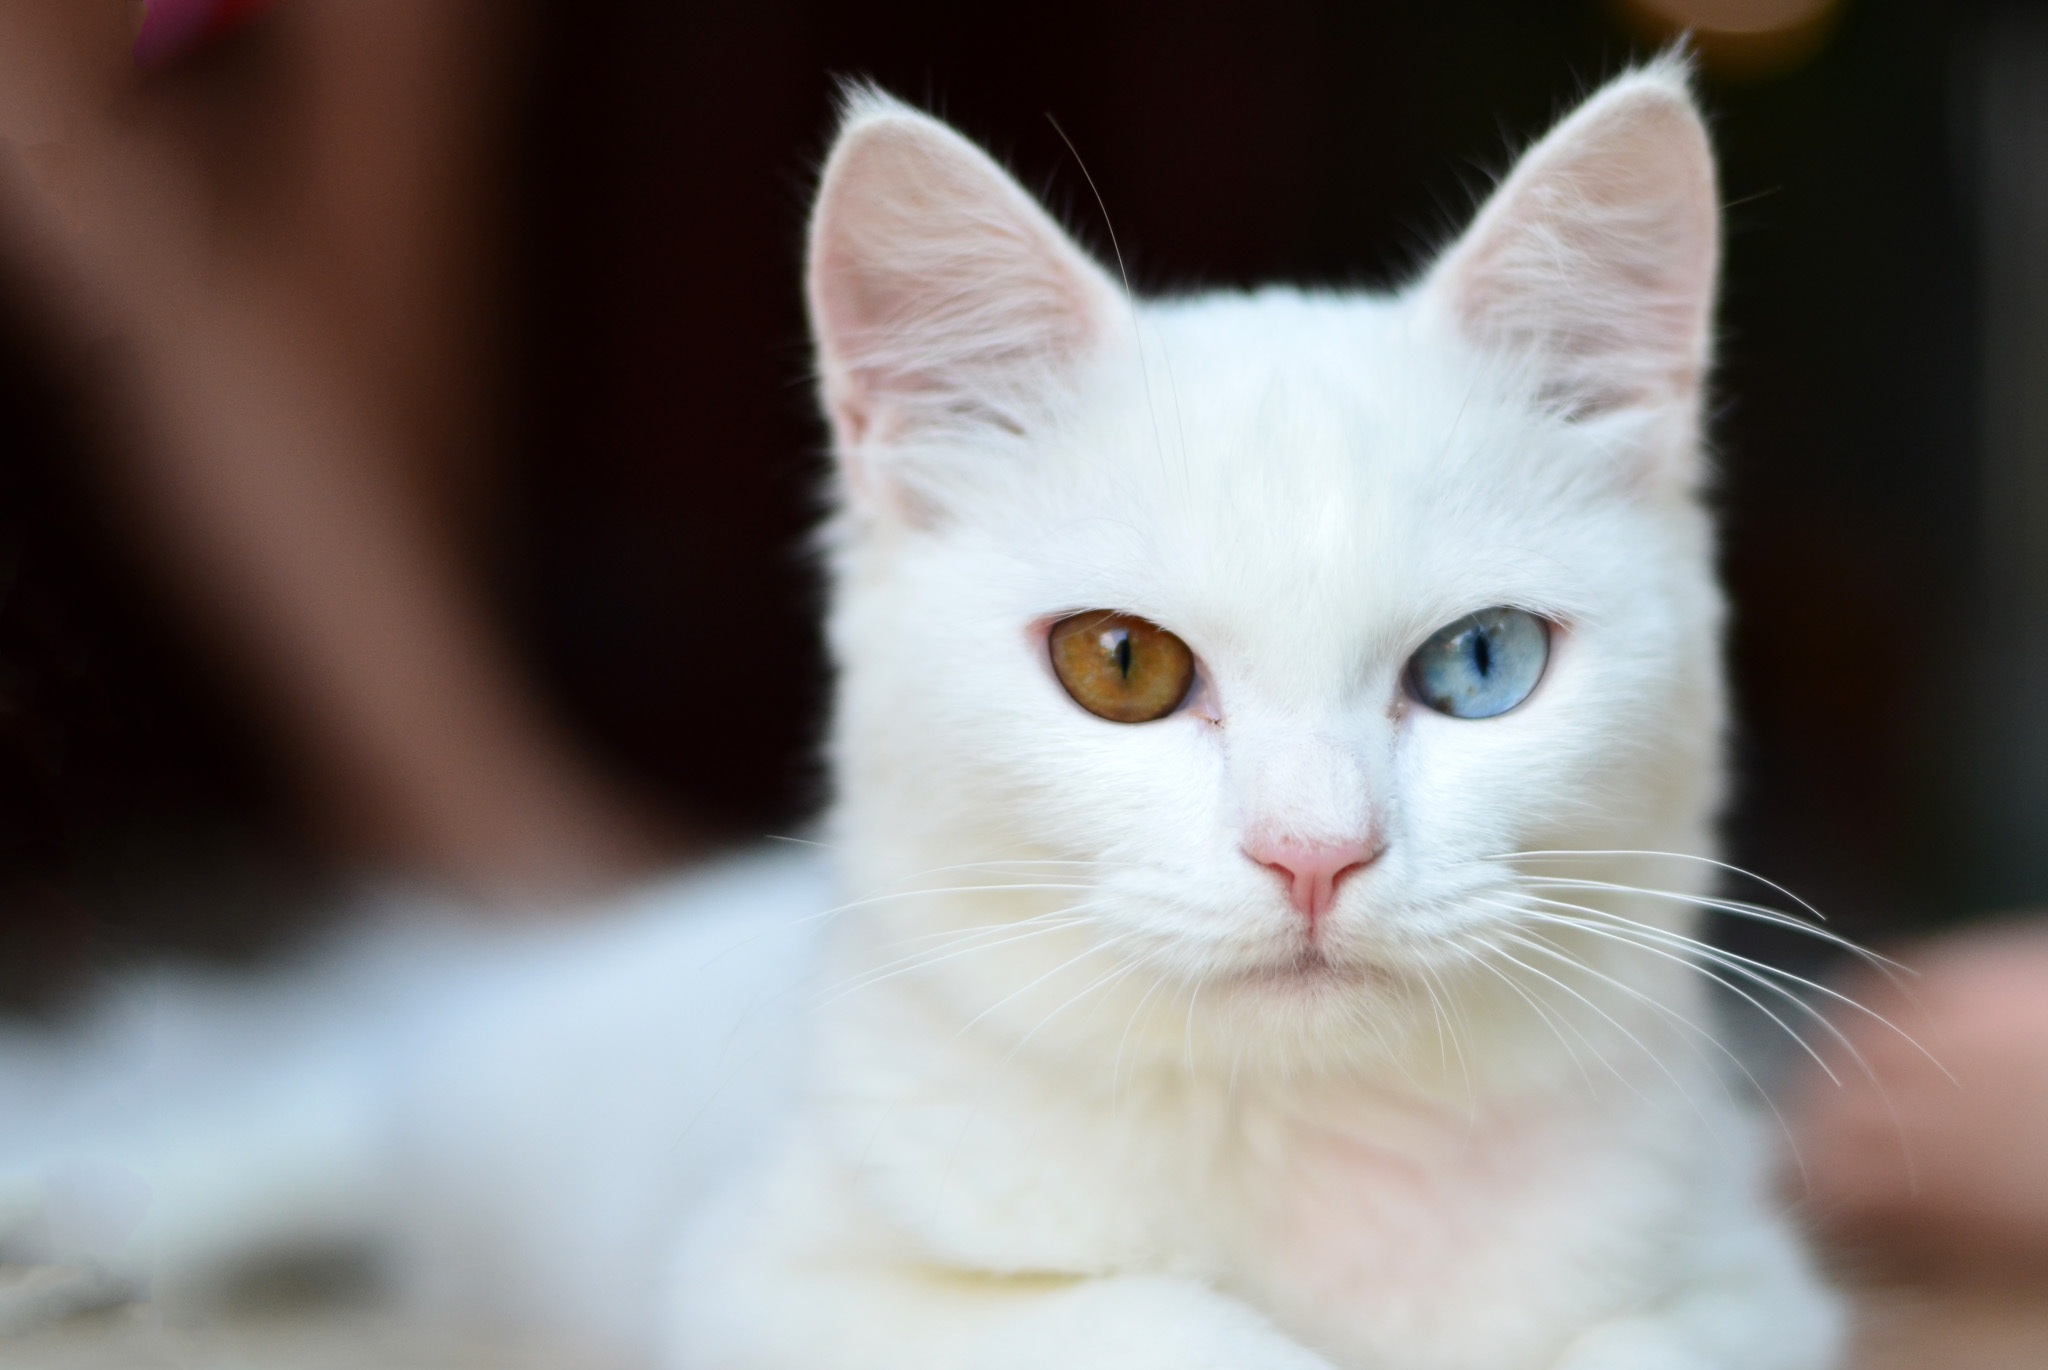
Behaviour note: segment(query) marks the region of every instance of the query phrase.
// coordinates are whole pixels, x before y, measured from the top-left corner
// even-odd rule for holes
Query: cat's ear
[[[1681,60],[1668,57],[1609,82],[1530,149],[1423,283],[1424,301],[1471,341],[1529,364],[1544,402],[1571,418],[1582,419],[1625,410],[1696,406],[1710,361],[1712,316],[1719,256],[1718,194],[1712,151]]]
[[[850,91],[838,137],[826,162],[810,227],[807,289],[824,402],[841,459],[858,468],[864,451],[960,428],[1029,431],[1037,402],[1102,339],[1124,305],[1122,294],[1026,191],[985,153],[942,123],[871,89]]]

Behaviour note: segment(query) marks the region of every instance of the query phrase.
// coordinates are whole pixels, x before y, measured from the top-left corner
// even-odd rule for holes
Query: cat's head
[[[885,897],[870,911],[896,933],[959,949],[945,973],[990,1002],[1028,975],[1058,973],[1062,996],[1091,980],[1270,1009],[1291,1030],[1419,978],[1450,976],[1532,928],[1511,874],[1517,852],[1705,848],[1716,801],[1721,704],[1710,528],[1700,506],[1700,419],[1719,249],[1712,155],[1681,66],[1661,62],[1610,82],[1527,153],[1463,234],[1416,284],[1394,295],[1282,290],[1136,301],[988,157],[944,125],[872,91],[854,95],[826,166],[812,227],[808,290],[840,481],[831,634],[841,673],[835,736],[838,830],[856,894],[975,886],[975,894]]]

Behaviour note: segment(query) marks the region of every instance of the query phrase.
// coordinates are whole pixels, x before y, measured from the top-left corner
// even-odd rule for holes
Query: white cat
[[[873,92],[853,95],[818,192],[808,282],[841,493],[829,534],[838,683],[829,853],[755,857],[696,875],[598,923],[521,935],[387,930],[254,1004],[204,985],[167,989],[81,1044],[13,1050],[15,1250],[121,1260],[173,1283],[277,1239],[382,1239],[414,1294],[614,1338],[684,1367],[1084,1370],[1818,1370],[1836,1363],[1842,1317],[1767,1191],[1768,1147],[1720,1077],[1687,933],[1711,884],[1724,706],[1700,429],[1718,251],[1714,165],[1681,65],[1666,60],[1614,80],[1536,145],[1430,273],[1392,297],[1285,290],[1135,302],[988,157],[941,124]],[[111,1227],[128,1176],[152,1187]]]

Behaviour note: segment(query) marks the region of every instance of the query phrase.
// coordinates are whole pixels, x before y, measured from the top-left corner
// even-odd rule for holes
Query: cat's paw
[[[1719,1364],[1682,1345],[1668,1321],[1642,1317],[1618,1319],[1598,1325],[1574,1340],[1553,1370],[1721,1370]]]
[[[1330,1362],[1287,1337],[1254,1310],[1197,1283],[1162,1277],[1125,1277],[1088,1281],[1052,1298],[1029,1319],[1029,1326],[1010,1329],[990,1340],[989,1354],[973,1362],[987,1370],[1335,1370]]]

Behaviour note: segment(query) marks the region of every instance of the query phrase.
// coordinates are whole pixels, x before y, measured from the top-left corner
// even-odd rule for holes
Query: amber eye
[[[1049,637],[1050,659],[1063,686],[1075,701],[1096,716],[1122,723],[1150,722],[1172,713],[1186,698],[1195,675],[1192,653],[1181,639],[1155,624],[1130,614],[1091,610],[1065,617],[1052,625]]]

